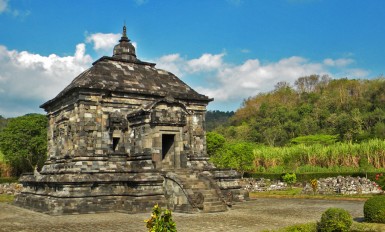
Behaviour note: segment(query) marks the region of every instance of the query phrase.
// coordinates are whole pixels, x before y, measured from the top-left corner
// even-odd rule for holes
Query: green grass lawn
[[[257,192],[252,192],[249,194],[250,198],[268,197],[275,198],[291,198],[314,199],[341,200],[353,200],[364,201],[373,196],[368,194],[366,195],[350,195],[348,196],[339,194],[331,195],[322,195],[318,194],[310,195],[301,193],[302,188],[296,188],[294,187],[291,189],[275,191]],[[385,231],[385,224],[356,222],[353,222],[353,224],[349,231],[354,232],[378,232]],[[264,232],[316,232],[316,223],[308,223],[302,224],[294,225],[282,228],[278,230],[268,230]]]
[[[2,194],[0,194],[0,203],[12,203],[14,199],[14,195]]]
[[[352,232],[381,232],[385,231],[385,224],[371,223],[365,223],[353,222],[352,226],[351,226],[349,231]],[[276,230],[268,230],[262,232],[315,232],[317,231],[317,227],[316,223],[307,223],[305,224],[298,224],[286,227]]]

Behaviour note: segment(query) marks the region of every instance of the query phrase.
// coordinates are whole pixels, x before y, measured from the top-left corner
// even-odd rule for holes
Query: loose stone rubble
[[[288,186],[287,185],[287,184],[279,180],[275,180],[273,181],[269,179],[261,178],[256,179],[250,178],[246,178],[242,180],[242,185],[245,190],[251,192],[260,192],[267,191],[282,190],[286,190]]]
[[[17,194],[21,192],[23,188],[22,184],[14,183],[3,183],[5,184],[0,184],[0,194],[16,195]]]
[[[342,194],[346,195],[361,194],[375,194],[382,193],[382,189],[381,191],[376,183],[366,178],[362,177],[354,177],[346,176],[348,177],[339,176],[337,177],[322,178],[318,180],[318,184],[317,193],[320,194]],[[314,193],[310,183],[307,183],[302,192],[308,194]]]
[[[335,177],[322,178],[317,181],[318,183],[317,194],[343,194],[347,195],[362,194],[377,194],[383,192],[376,183],[366,178],[358,177],[354,177],[346,176],[348,177],[339,176]],[[249,192],[258,192],[280,190],[285,190],[288,188],[287,184],[278,180],[273,181],[269,179],[259,178],[260,179],[246,178],[241,181],[242,188]],[[310,183],[304,183],[301,185],[305,187],[303,187],[302,194],[314,194],[313,189]],[[301,183],[297,183],[297,186],[302,184]]]
[[[16,205],[55,215],[116,211],[121,211],[130,213],[149,212],[155,203],[159,204],[180,212],[212,212],[225,211],[232,201],[241,201],[247,198],[246,192],[242,190],[239,184],[239,174],[231,170],[219,170],[209,163],[206,149],[205,126],[206,105],[213,100],[196,92],[170,72],[155,68],[155,64],[141,61],[137,59],[134,47],[128,38],[124,26],[122,38],[116,46],[112,57],[105,56],[94,62],[92,67],[82,73],[54,98],[41,106],[46,112],[49,120],[48,137],[48,158],[41,171],[24,175],[19,179],[25,188],[15,199]]]

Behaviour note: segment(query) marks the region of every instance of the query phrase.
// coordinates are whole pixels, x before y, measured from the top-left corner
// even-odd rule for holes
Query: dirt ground
[[[269,229],[275,229],[299,223],[314,222],[320,219],[321,215],[327,208],[332,207],[344,208],[349,211],[356,220],[362,219],[364,201],[321,200],[311,199],[283,199],[259,198],[250,201],[236,204],[229,211],[221,213],[199,214],[191,214],[173,213],[173,218],[176,223],[178,231],[184,232],[203,231],[208,232],[227,231],[244,232],[259,231]],[[130,232],[147,231],[145,225],[144,220],[150,216],[150,213],[136,214],[114,213],[87,214],[81,215],[51,216],[17,207],[10,204],[0,203],[0,231],[8,232],[13,231],[49,231],[100,232],[98,231]]]

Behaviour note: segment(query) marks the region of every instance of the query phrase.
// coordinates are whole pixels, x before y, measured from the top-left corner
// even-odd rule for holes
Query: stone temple
[[[219,170],[209,163],[206,151],[205,126],[205,114],[208,103],[213,100],[195,91],[170,72],[155,68],[155,64],[137,60],[135,49],[126,34],[126,29],[124,25],[122,37],[114,48],[112,57],[104,56],[94,62],[92,67],[82,73],[54,98],[40,106],[46,111],[49,120],[48,131],[48,157],[41,171],[23,175],[20,180],[24,187],[24,191],[15,198],[15,205],[54,215],[119,211],[128,213],[149,212],[156,203],[177,212],[215,212],[226,211],[233,201],[242,201],[247,197],[239,185],[239,174],[232,170]]]

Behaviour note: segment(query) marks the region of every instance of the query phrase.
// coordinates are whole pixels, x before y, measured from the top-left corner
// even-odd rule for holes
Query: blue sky
[[[34,112],[43,113],[39,105],[52,98],[75,78],[80,73],[91,66],[92,62],[104,55],[111,56],[113,47],[119,40],[124,22],[126,23],[128,36],[137,48],[138,59],[157,63],[157,67],[171,71],[196,90],[215,99],[208,108],[212,110],[235,110],[241,106],[243,100],[258,93],[272,90],[277,82],[284,81],[293,84],[298,77],[312,74],[329,75],[333,78],[374,78],[384,74],[385,64],[385,1],[381,0],[186,0],[132,0],[120,1],[84,0],[80,1],[56,0],[47,1],[35,0],[0,0],[0,115],[12,117]]]

